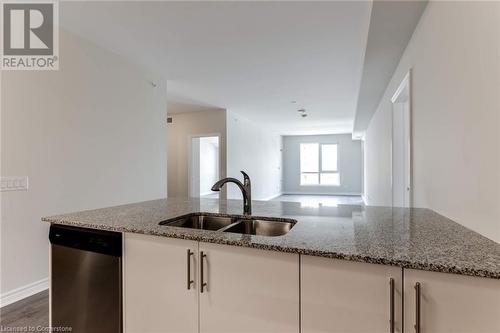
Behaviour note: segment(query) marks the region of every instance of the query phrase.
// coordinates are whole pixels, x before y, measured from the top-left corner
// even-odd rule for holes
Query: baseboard
[[[38,293],[45,290],[49,288],[49,282],[48,278],[46,278],[32,283],[12,290],[5,293],[1,294],[0,299],[0,308],[8,305]]]
[[[363,194],[361,196],[365,206],[369,206],[370,205],[368,197]]]
[[[336,196],[360,196],[363,194],[359,193],[343,193],[345,192],[337,193],[330,193],[312,192],[284,192],[281,194],[286,195],[313,195]]]
[[[278,193],[268,197],[260,199],[257,200],[261,201],[268,201],[278,197],[282,195],[284,193],[279,192],[281,193]]]

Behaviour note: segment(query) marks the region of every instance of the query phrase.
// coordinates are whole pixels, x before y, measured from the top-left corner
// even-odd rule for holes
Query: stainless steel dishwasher
[[[122,333],[122,233],[56,225],[51,225],[49,235],[51,246],[51,286],[50,291],[51,313],[51,324],[52,328],[63,327],[71,327],[72,332],[83,333]]]

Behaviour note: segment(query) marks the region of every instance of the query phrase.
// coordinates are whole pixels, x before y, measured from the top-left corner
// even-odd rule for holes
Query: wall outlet
[[[24,191],[28,190],[28,176],[7,176],[5,177],[1,177],[0,180],[0,190],[1,192],[10,191]]]

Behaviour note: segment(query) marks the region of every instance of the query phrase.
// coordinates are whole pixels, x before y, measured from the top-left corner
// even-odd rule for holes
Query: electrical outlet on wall
[[[10,191],[24,191],[28,190],[28,176],[6,176],[0,178],[0,190],[1,192]]]

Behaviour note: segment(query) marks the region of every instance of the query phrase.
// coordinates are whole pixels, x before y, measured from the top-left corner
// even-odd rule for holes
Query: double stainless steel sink
[[[271,236],[282,236],[289,232],[293,227],[297,221],[290,219],[260,218],[236,216],[226,216],[214,215],[203,213],[193,213],[169,220],[163,221],[158,224],[162,225],[214,231],[227,232],[250,235]]]

